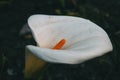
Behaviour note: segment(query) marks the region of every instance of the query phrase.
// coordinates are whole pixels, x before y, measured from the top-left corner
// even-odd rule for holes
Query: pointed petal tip
[[[34,46],[32,45],[27,45],[26,48],[28,49],[30,49]]]
[[[33,53],[34,53],[36,46],[31,45],[27,45],[26,48],[28,50]]]

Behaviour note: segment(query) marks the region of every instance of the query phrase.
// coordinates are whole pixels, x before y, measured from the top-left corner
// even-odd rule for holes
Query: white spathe
[[[110,40],[106,32],[101,28],[97,25],[90,21],[89,20],[77,17],[67,16],[63,16],[45,15],[32,15],[28,20],[28,24],[32,31],[34,37],[36,41],[38,46],[28,45],[26,48],[39,58],[49,62],[59,63],[74,64],[80,63],[85,61],[102,55],[110,51],[112,51],[113,48]],[[63,39],[65,38],[67,42],[61,50],[54,50],[50,48],[52,48],[61,40]]]

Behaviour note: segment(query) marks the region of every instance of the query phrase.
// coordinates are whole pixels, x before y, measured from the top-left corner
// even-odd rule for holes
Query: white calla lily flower
[[[55,63],[74,64],[82,63],[82,62],[101,56],[110,51],[112,51],[113,48],[110,40],[106,32],[101,28],[97,25],[90,21],[89,20],[77,17],[67,16],[63,16],[45,15],[32,15],[28,20],[28,25],[32,31],[33,37],[34,37],[37,44],[37,46],[31,45],[27,45],[26,50],[26,54],[28,54],[26,60],[26,66],[25,70],[26,78],[30,78],[35,72],[43,68],[46,63],[45,61],[49,62]],[[65,40],[65,43],[62,45],[60,50],[55,50],[54,46],[61,40]],[[40,59],[45,60],[43,61],[41,61],[42,60]],[[38,58],[35,58],[36,57]]]
[[[108,36],[106,32],[101,28],[97,25],[90,21],[82,18],[69,16],[62,16],[36,15],[32,15],[28,20],[28,24],[32,31],[34,37],[38,45],[39,46],[28,45],[27,48],[28,49],[35,55],[39,57],[39,58],[49,62],[60,63],[74,64],[83,62],[90,59],[100,56],[110,51],[112,51],[112,45]],[[54,50],[52,49],[56,43],[62,39],[66,38],[66,43],[61,50]]]

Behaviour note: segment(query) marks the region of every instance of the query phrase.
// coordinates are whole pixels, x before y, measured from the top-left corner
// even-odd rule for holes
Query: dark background
[[[93,59],[88,61],[81,64],[75,65],[55,64],[50,64],[46,70],[40,76],[33,80],[120,80],[120,49],[120,0],[0,0],[0,80],[24,80],[24,73],[23,75],[24,70],[24,66],[25,46],[29,44],[35,44],[35,42],[32,37],[29,37],[30,34],[20,35],[19,33],[22,27],[27,21],[28,17],[33,14],[46,14],[51,15],[49,14],[56,15],[69,15],[81,17],[88,19],[89,19],[95,23],[103,28],[108,34],[112,42],[114,49],[113,51],[98,58]]]

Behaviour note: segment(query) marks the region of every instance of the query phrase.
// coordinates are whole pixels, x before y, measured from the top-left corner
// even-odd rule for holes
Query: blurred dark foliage
[[[82,17],[88,19],[101,26],[108,34],[112,42],[114,49],[113,51],[105,55],[98,58],[93,59],[84,63],[76,65],[55,64],[53,64],[49,65],[47,69],[36,79],[33,80],[120,80],[120,49],[120,15],[119,17],[120,11],[120,0],[0,0],[0,51],[0,80],[24,80],[24,73],[23,75],[24,69],[24,64],[25,58],[24,60],[25,52],[25,46],[29,44],[35,44],[35,41],[30,37],[20,36],[19,33],[23,25],[27,22],[27,18],[31,15],[34,14],[65,15],[69,15]]]

